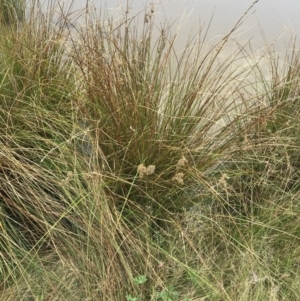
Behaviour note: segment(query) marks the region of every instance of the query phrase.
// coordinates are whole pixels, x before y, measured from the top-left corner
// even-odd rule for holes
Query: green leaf
[[[126,298],[127,301],[137,301],[139,300],[135,297],[130,296],[132,295],[127,295]]]
[[[159,293],[158,298],[159,298],[164,301],[174,301],[178,299],[179,295],[177,291],[176,292],[173,286],[170,287],[170,288]]]
[[[134,283],[138,285],[145,283],[147,281],[147,277],[145,275],[141,275],[134,278]]]

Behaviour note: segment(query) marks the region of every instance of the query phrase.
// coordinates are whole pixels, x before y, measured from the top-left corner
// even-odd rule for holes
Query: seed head
[[[152,175],[155,171],[155,165],[149,165],[147,168],[144,164],[140,164],[137,169],[137,172],[140,178],[143,178],[141,177]]]
[[[182,156],[181,160],[180,158],[177,164],[178,169],[179,168],[184,167],[187,163],[188,165],[188,160],[184,157],[186,156]]]
[[[172,179],[172,181],[175,181],[180,184],[183,184],[184,182],[183,178],[184,174],[180,172],[181,173],[176,173]]]

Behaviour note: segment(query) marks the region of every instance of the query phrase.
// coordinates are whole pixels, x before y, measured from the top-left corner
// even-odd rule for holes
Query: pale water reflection
[[[107,10],[110,14],[115,16],[123,10],[129,5],[131,16],[141,11],[152,3],[156,4],[156,17],[158,24],[171,20],[177,20],[182,36],[187,36],[192,29],[199,28],[199,26],[204,24],[208,25],[213,14],[213,19],[210,25],[208,39],[213,40],[228,33],[234,24],[254,1],[244,0],[156,0],[149,1],[141,0],[92,0],[73,0],[73,10],[77,11],[86,7],[87,3],[93,3],[97,10]],[[293,33],[298,36],[300,32],[300,20],[299,16],[300,8],[300,1],[296,0],[259,0],[255,5],[251,15],[248,16],[240,30],[235,36],[242,42],[251,39],[257,42],[257,46],[263,46],[263,41],[261,34],[262,28],[269,43],[275,40],[282,33],[288,31],[289,36]],[[284,48],[284,41],[282,40],[279,46]]]
[[[275,45],[275,51],[284,57],[287,49],[291,48],[290,40],[300,35],[300,20],[299,16],[300,8],[300,0],[259,0],[257,1],[249,0],[132,0],[57,0],[61,4],[58,10],[63,6],[67,8],[71,5],[70,11],[72,12],[72,22],[78,25],[85,22],[81,17],[85,9],[89,6],[89,12],[94,15],[101,15],[101,21],[104,21],[104,11],[106,19],[109,17],[115,20],[122,18],[127,10],[129,17],[138,16],[133,20],[138,32],[143,26],[143,19],[145,11],[149,10],[150,5],[155,4],[154,15],[159,34],[159,28],[170,26],[173,34],[178,34],[174,46],[176,53],[180,55],[185,48],[188,37],[196,34],[202,26],[202,32],[206,34],[205,46],[214,45],[230,32],[233,27],[250,6],[253,5],[252,9],[244,18],[242,23],[236,31],[231,35],[231,39],[226,44],[219,56],[220,59],[227,59],[229,55],[234,54],[238,47],[247,45],[247,51],[251,51],[251,58],[261,58],[269,45]],[[45,7],[54,1],[44,1]]]
[[[188,37],[198,33],[202,26],[202,32],[206,33],[205,48],[214,45],[230,32],[233,27],[252,4],[253,7],[244,18],[242,23],[236,31],[231,35],[231,39],[225,45],[218,57],[221,60],[228,60],[230,55],[234,55],[239,47],[245,47],[249,53],[249,60],[245,59],[242,64],[240,60],[236,62],[240,69],[245,65],[254,64],[256,59],[260,61],[260,67],[268,73],[268,64],[264,58],[268,47],[274,45],[273,53],[282,57],[278,61],[283,61],[287,50],[291,48],[290,40],[300,35],[300,0],[260,0],[256,1],[250,0],[139,0],[60,0],[66,9],[72,2],[73,22],[77,21],[77,25],[84,22],[80,15],[89,6],[89,12],[95,15],[101,15],[101,21],[105,21],[103,16],[116,20],[122,18],[127,10],[129,17],[137,16],[133,23],[137,31],[143,27],[144,15],[151,5],[155,6],[154,15],[159,34],[159,28],[170,26],[173,34],[178,34],[174,46],[175,51],[179,55],[185,50]]]

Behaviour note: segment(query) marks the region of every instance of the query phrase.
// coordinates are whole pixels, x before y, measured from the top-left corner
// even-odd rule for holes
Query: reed
[[[156,6],[152,5],[134,17],[127,8],[120,18],[111,19],[104,10],[98,15],[89,7],[76,15],[60,2],[50,1],[45,15],[40,13],[41,3],[32,0],[27,8],[28,17],[17,18],[23,25],[7,28],[7,21],[2,21],[3,34],[0,38],[0,240],[0,300],[186,300],[297,300],[299,293],[299,171],[299,55],[296,44],[292,44],[280,65],[271,47],[256,60],[244,46],[221,62],[220,55],[222,49],[258,1],[254,2],[226,36],[210,48],[205,48],[205,31],[191,37],[181,55],[174,50],[176,38],[172,26],[157,27],[155,21]],[[269,61],[270,74],[262,73],[259,60]],[[14,15],[1,6],[1,17]]]
[[[0,4],[0,24],[3,26],[14,26],[20,23],[24,22],[26,13],[26,0],[2,0]]]

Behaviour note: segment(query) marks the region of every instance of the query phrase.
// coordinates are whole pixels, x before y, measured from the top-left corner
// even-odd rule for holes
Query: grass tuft
[[[86,10],[75,15],[60,2],[50,1],[45,14],[40,13],[41,3],[32,0],[26,10],[18,1],[0,5],[0,25],[3,33],[0,38],[0,270],[0,300],[183,300],[297,300],[299,295],[299,206],[298,197],[300,189],[299,164],[299,53],[293,41],[283,60],[275,57],[275,49],[268,47],[259,59],[252,57],[252,50],[238,44],[237,51],[222,61],[220,52],[258,1],[254,2],[226,36],[210,48],[204,48],[206,33],[202,31],[190,38],[182,54],[175,52],[176,37],[171,26],[157,27],[155,20],[155,4],[133,17],[127,8],[119,18],[113,19],[104,12],[97,16],[87,5]],[[269,63],[270,73],[262,72],[261,61]]]

